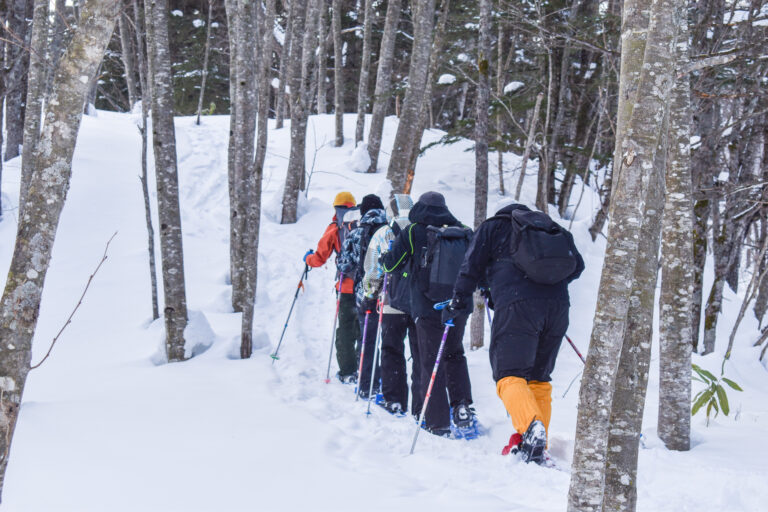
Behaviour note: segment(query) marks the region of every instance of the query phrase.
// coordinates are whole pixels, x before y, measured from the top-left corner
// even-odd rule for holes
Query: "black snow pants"
[[[412,357],[412,384],[411,389],[412,399],[411,411],[415,414],[420,414],[423,396],[419,382],[420,370],[419,348],[418,348],[416,326],[409,314],[384,314],[382,321],[382,344],[381,353],[382,391],[385,402],[400,403],[403,411],[407,411],[408,392],[407,375],[404,340],[407,334],[409,340],[410,350]]]
[[[450,407],[463,403],[469,406],[472,402],[470,382],[467,363],[462,343],[466,322],[466,316],[455,320],[455,326],[450,328],[429,402],[425,414],[425,421],[427,429],[443,429],[450,427]],[[421,371],[419,376],[422,398],[426,395],[445,327],[441,322],[439,316],[419,317],[416,321]]]
[[[562,299],[524,299],[496,309],[493,321],[489,354],[495,382],[510,376],[523,378],[529,381],[548,382],[555,365],[555,361],[563,338],[568,326],[569,302]]]
[[[359,364],[363,341],[365,344],[365,348],[363,358],[362,373],[358,377],[358,389],[365,394],[369,393],[370,388],[372,368],[373,363],[376,358],[376,349],[378,322],[378,313],[372,311],[368,316],[367,329],[365,325],[365,311],[358,310],[360,332],[360,342],[357,348],[357,364]],[[380,365],[378,359],[374,376],[373,389],[373,393],[377,393],[379,388],[380,370]],[[363,340],[363,334],[365,329],[365,340]]]

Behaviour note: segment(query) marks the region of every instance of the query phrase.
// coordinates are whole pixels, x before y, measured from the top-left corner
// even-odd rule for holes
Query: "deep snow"
[[[275,365],[269,356],[277,342],[303,265],[300,257],[314,245],[332,216],[331,200],[337,191],[348,188],[359,199],[366,193],[388,191],[384,178],[397,120],[387,119],[378,174],[358,174],[361,154],[353,149],[354,114],[345,118],[347,144],[333,149],[333,116],[312,116],[308,131],[307,166],[313,169],[308,198],[301,201],[301,216],[297,225],[279,226],[280,203],[289,147],[289,128],[271,132],[264,178],[264,205],[259,261],[256,351],[249,361],[238,360],[240,318],[229,307],[228,267],[227,116],[205,117],[200,127],[190,118],[177,119],[177,130],[186,280],[191,323],[187,333],[202,353],[185,363],[161,364],[162,321],[151,322],[143,204],[138,176],[140,140],[132,116],[98,111],[98,117],[84,117],[76,154],[72,183],[60,223],[33,348],[33,363],[39,360],[70,313],[113,232],[118,232],[83,304],[44,365],[30,373],[14,441],[0,510],[111,510],[468,510],[560,511],[565,509],[578,399],[578,380],[563,399],[567,386],[581,370],[581,362],[565,343],[554,376],[551,452],[566,472],[531,466],[498,455],[512,428],[495,393],[486,348],[467,353],[477,412],[490,435],[472,442],[444,440],[421,434],[415,456],[407,456],[413,429],[410,419],[397,419],[376,408],[366,417],[364,403],[354,401],[353,387],[324,382],[334,307],[331,265],[311,271]],[[658,389],[657,352],[654,348],[639,468],[639,511],[729,510],[762,511],[768,501],[768,435],[768,377],[751,345],[757,329],[751,313],[742,327],[725,374],[743,386],[745,393],[731,392],[732,416],[716,418],[707,428],[701,414],[693,419],[693,449],[685,454],[667,451],[655,434]],[[420,160],[414,184],[414,196],[431,189],[443,192],[458,219],[472,223],[474,160],[470,142],[431,148]],[[593,244],[586,233],[598,198],[588,189],[572,228],[588,265],[583,277],[572,286],[571,336],[586,355],[605,240]],[[20,160],[7,161],[3,174],[3,217],[0,223],[0,271],[4,276],[12,255]],[[741,301],[728,291],[718,339],[723,346]],[[492,164],[489,212],[510,200],[497,195],[498,173]],[[718,374],[724,345],[717,353],[694,361]],[[507,189],[516,177],[519,157],[505,154]],[[535,180],[527,179],[523,198],[533,199]],[[440,139],[441,132],[427,133],[425,143]]]

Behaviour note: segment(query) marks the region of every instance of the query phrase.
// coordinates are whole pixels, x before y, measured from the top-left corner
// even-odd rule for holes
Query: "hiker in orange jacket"
[[[359,325],[357,318],[353,276],[338,275],[342,283],[336,282],[336,289],[340,291],[339,302],[338,320],[335,339],[337,358],[339,369],[337,376],[342,383],[353,383],[357,381],[356,368],[356,343],[359,337]],[[304,261],[311,267],[323,266],[334,252],[338,256],[341,251],[343,239],[348,233],[356,227],[356,222],[345,218],[345,214],[357,208],[354,196],[349,192],[341,192],[336,195],[333,203],[336,213],[319,241],[315,251],[309,250],[304,257]]]

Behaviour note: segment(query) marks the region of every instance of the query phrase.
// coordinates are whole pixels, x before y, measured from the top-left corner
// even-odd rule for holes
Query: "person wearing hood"
[[[559,348],[568,326],[569,303],[568,284],[580,276],[585,266],[570,233],[541,212],[533,212],[524,205],[512,204],[502,209],[479,226],[467,252],[454,287],[454,297],[444,312],[444,320],[472,304],[472,295],[478,284],[488,283],[489,303],[494,309],[489,355],[498,394],[509,414],[515,430],[502,454],[520,451],[525,461],[544,462],[551,411],[551,378]],[[524,245],[523,231],[513,226],[513,222],[528,222],[535,219],[546,229],[544,238],[538,238],[539,246],[559,247],[565,262],[561,268],[545,267],[546,263],[538,263],[549,274],[551,283],[544,283],[537,273],[526,274],[515,253]]]
[[[333,204],[336,213],[318,243],[316,251],[310,250],[304,255],[304,262],[310,267],[319,267],[325,264],[332,254],[337,253],[337,266],[338,276],[342,278],[336,285],[337,294],[340,292],[337,328],[335,335],[336,354],[339,367],[337,378],[344,383],[351,383],[356,382],[356,370],[355,343],[359,336],[359,327],[356,314],[353,277],[342,271],[339,267],[340,255],[343,240],[356,224],[346,218],[348,213],[357,209],[355,198],[351,193],[347,191],[336,194]]]
[[[381,377],[383,401],[382,405],[392,414],[403,414],[407,411],[408,395],[407,374],[404,341],[408,335],[412,362],[411,410],[416,416],[420,413],[423,397],[420,392],[419,377],[420,363],[417,340],[416,326],[408,311],[410,294],[408,293],[407,272],[394,272],[389,274],[386,294],[379,302],[378,307],[383,308],[381,331]],[[381,227],[373,235],[366,254],[364,265],[365,272],[361,290],[363,294],[362,310],[376,311],[378,297],[383,287],[384,269],[379,260],[399,233],[409,225],[408,215],[413,205],[411,197],[406,194],[395,194],[387,207],[388,216],[392,219],[389,224]]]
[[[421,196],[409,213],[410,225],[395,238],[391,250],[381,257],[385,272],[391,273],[399,269],[407,269],[415,275],[408,279],[410,292],[410,313],[416,324],[420,362],[419,381],[421,397],[426,394],[444,330],[440,312],[435,310],[433,301],[427,298],[417,284],[419,261],[425,257],[428,240],[427,227],[463,226],[448,210],[444,196],[436,192],[427,192]],[[454,326],[449,331],[428,407],[425,413],[426,429],[437,436],[450,436],[451,408],[452,406],[454,423],[461,428],[474,422],[474,412],[470,407],[472,400],[468,368],[462,342],[467,315],[459,315],[454,320]]]
[[[364,267],[364,262],[371,238],[378,229],[388,223],[382,200],[373,193],[365,196],[359,206],[361,217],[357,228],[351,232],[344,242],[339,260],[339,268],[346,275],[353,276],[353,283],[356,300],[360,333],[365,333],[366,337],[364,341],[366,348],[363,355],[364,359],[358,381],[358,394],[363,398],[367,399],[371,388],[370,384],[375,351],[376,336],[378,328],[378,317],[375,306],[368,316],[366,329],[366,308],[361,305],[363,297],[362,284],[365,272]],[[378,393],[379,369],[378,364],[375,370],[373,392]],[[358,355],[362,345],[358,345]]]

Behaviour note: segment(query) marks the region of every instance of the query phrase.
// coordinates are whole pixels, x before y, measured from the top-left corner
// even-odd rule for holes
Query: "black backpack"
[[[417,266],[417,282],[420,290],[427,299],[434,302],[446,301],[452,297],[454,285],[467,250],[471,241],[473,233],[471,229],[459,226],[426,226],[427,234],[427,246],[423,247]]]
[[[570,234],[543,212],[520,209],[511,211],[511,254],[513,263],[527,278],[536,283],[550,285],[558,283],[572,275],[577,266],[577,257],[573,249]]]
[[[411,268],[411,259],[408,263],[388,274],[387,289],[387,294],[390,306],[405,313],[410,314],[410,289],[407,281]],[[397,237],[401,231],[399,224],[394,220],[390,225],[395,237]]]
[[[356,288],[361,284],[365,275],[365,265],[364,265],[367,252],[372,237],[379,228],[388,224],[384,223],[381,223],[379,224],[367,224],[361,225],[361,231],[359,241],[359,256],[356,269],[355,267],[354,283]]]

